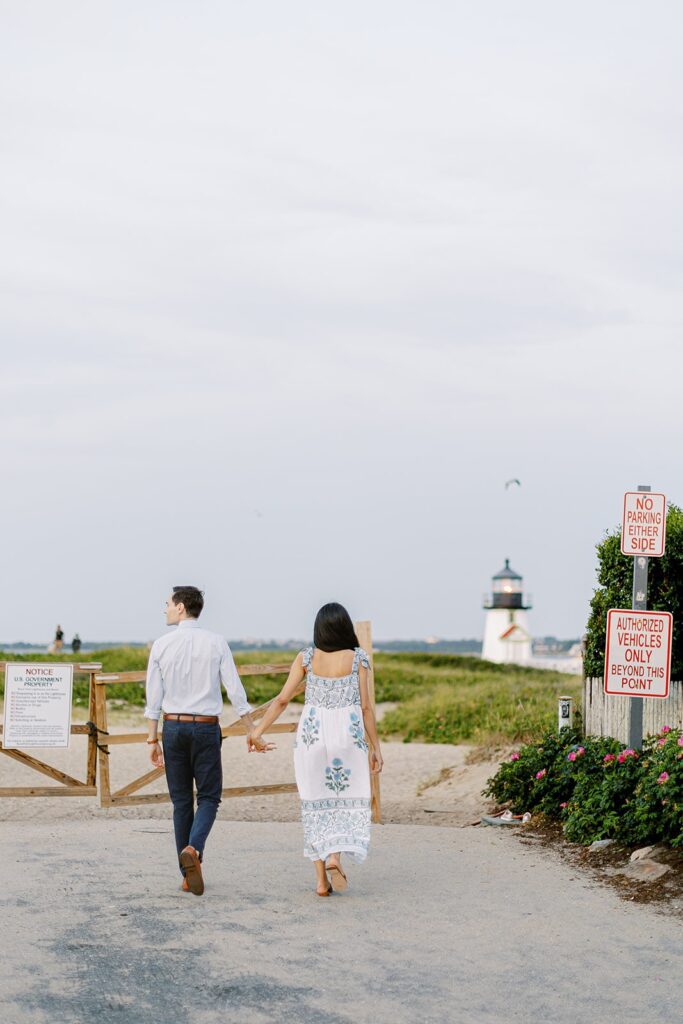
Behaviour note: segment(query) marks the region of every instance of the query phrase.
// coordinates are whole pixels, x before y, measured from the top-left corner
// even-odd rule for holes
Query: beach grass
[[[375,701],[396,704],[384,716],[379,726],[381,736],[432,743],[470,743],[480,746],[496,746],[529,741],[553,727],[557,717],[557,697],[561,695],[580,697],[581,682],[579,677],[552,671],[491,663],[471,656],[406,652],[396,653],[376,652],[375,657]],[[144,671],[149,653],[145,648],[118,647],[85,653],[83,661],[101,662],[105,672]],[[286,675],[246,676],[244,680],[250,702],[256,706],[278,694]],[[260,650],[235,652],[236,665],[292,662],[297,651]],[[142,707],[144,703],[144,684],[125,684],[109,688],[108,697],[114,707]],[[62,662],[76,660],[70,651],[51,657],[43,654],[6,655],[0,650],[0,661]],[[87,683],[80,677],[74,684],[74,704],[87,707]],[[0,688],[4,689],[4,678],[0,677]]]
[[[82,652],[79,659],[84,663],[101,663],[103,673],[146,671],[149,652],[145,647],[121,647]],[[248,677],[244,680],[250,702],[256,706],[267,701],[277,694],[286,679],[286,675],[279,674]],[[108,686],[108,698],[113,707],[143,707],[145,703],[145,683],[125,683]],[[297,654],[296,650],[289,651],[261,649],[257,650],[233,652],[237,666],[248,664],[290,663]],[[58,655],[47,655],[43,653],[33,653],[25,655],[10,654],[0,650],[0,662],[20,663],[25,662],[55,663],[76,662],[77,658],[71,651],[64,651]],[[76,676],[74,680],[74,704],[79,707],[88,707],[88,683],[84,676]],[[0,694],[4,695],[4,672],[0,671]]]
[[[378,654],[376,660],[376,699],[396,702],[396,707],[386,713],[379,725],[381,735],[412,741],[436,743],[470,743],[480,746],[493,747],[526,742],[552,729],[557,722],[557,698],[561,695],[573,696],[578,702],[581,694],[581,677],[548,670],[496,664],[468,656],[401,653],[388,655]]]

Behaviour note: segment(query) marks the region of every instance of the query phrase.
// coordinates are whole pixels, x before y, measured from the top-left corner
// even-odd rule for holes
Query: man
[[[204,604],[202,592],[191,586],[174,587],[166,603],[166,623],[178,628],[156,640],[151,649],[147,673],[145,716],[148,720],[148,740],[151,762],[156,767],[165,767],[167,783],[173,806],[175,838],[183,880],[182,889],[200,896],[204,890],[201,864],[206,840],[215,819],[222,792],[221,732],[219,719],[223,706],[221,683],[225,687],[229,700],[245,724],[247,734],[255,728],[247,698],[225,638],[199,627],[198,619]],[[158,734],[158,723],[163,712],[163,751]],[[197,790],[197,805],[195,811],[193,789]]]

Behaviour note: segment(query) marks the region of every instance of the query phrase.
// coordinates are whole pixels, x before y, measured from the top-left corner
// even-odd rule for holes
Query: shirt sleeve
[[[158,720],[160,717],[164,692],[162,675],[157,657],[156,644],[154,644],[151,650],[147,669],[146,688],[146,705],[144,713],[144,717],[151,719]]]
[[[247,696],[243,685],[238,673],[229,645],[225,641],[220,664],[220,680],[226,691],[229,700],[235,711],[240,717],[250,712],[252,709],[247,700]]]

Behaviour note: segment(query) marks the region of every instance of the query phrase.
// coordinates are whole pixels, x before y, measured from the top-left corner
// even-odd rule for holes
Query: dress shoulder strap
[[[359,664],[363,665],[368,670],[371,668],[369,658],[366,652],[360,647],[355,649],[354,659],[352,669],[352,674],[357,674],[358,670]]]
[[[303,656],[302,660],[303,662],[303,667],[307,673],[310,669],[311,663],[314,652],[314,646],[309,646],[301,652]]]

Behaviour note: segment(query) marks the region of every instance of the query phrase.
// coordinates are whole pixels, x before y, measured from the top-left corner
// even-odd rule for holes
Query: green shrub
[[[606,838],[614,838],[627,845],[638,843],[639,835],[633,819],[633,800],[642,770],[641,756],[636,750],[606,751],[599,775],[578,775],[573,794],[566,810],[565,834],[568,841],[586,844]]]
[[[648,737],[639,753],[609,738],[588,738],[581,741],[577,733],[566,729],[559,735],[549,734],[542,742],[523,747],[501,766],[484,791],[500,803],[509,803],[514,812],[534,811],[564,821],[564,834],[569,841],[587,844],[599,839],[612,838],[626,845],[639,845],[661,841],[683,847],[683,738],[680,731],[666,727],[656,736]]]
[[[641,779],[637,788],[632,815],[638,838],[645,836],[651,842],[666,841],[677,847],[683,846],[683,737],[678,729],[660,732],[658,737],[648,743],[648,752],[643,761]]]
[[[618,744],[611,739],[593,738],[582,740],[579,730],[565,728],[559,733],[550,731],[540,743],[525,745],[511,755],[488,784],[485,794],[494,798],[500,803],[510,803],[516,814],[530,810],[543,813],[552,818],[561,818],[572,796],[579,777],[595,778],[601,770],[602,759],[606,754],[618,749]]]

